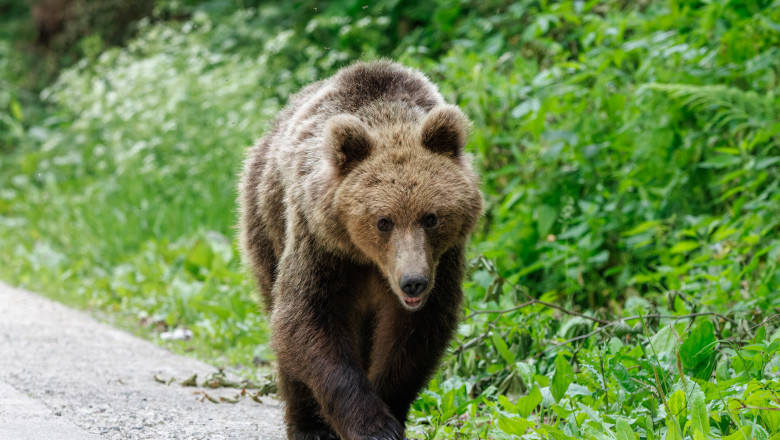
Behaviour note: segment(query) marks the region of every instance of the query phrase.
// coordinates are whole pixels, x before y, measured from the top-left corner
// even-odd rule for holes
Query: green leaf
[[[542,205],[537,208],[537,226],[539,235],[543,237],[546,236],[554,224],[558,214],[558,210],[552,206],[546,205]]]
[[[552,438],[554,440],[577,440],[577,438],[568,435],[559,430],[552,426],[548,425],[542,425],[539,429],[543,431],[547,434],[548,438]]]
[[[629,392],[633,392],[637,389],[638,385],[633,381],[629,371],[623,364],[619,363],[613,367],[613,374],[620,384],[625,390]]]
[[[666,420],[666,424],[667,430],[665,440],[682,440],[682,433],[680,432],[680,428],[678,423],[675,417],[668,415]]]
[[[12,98],[9,103],[10,111],[13,117],[19,121],[23,121],[24,117],[24,115],[21,107],[18,101],[17,100]]]
[[[637,235],[652,229],[656,228],[661,222],[657,220],[653,220],[651,221],[646,221],[640,224],[628,231],[622,233],[623,236],[630,236]]]
[[[590,421],[583,426],[583,430],[587,435],[592,437],[598,440],[615,440],[615,436],[610,432],[604,429],[603,425],[595,425]]]
[[[516,406],[519,412],[522,417],[527,418],[536,408],[541,403],[543,399],[540,391],[538,386],[534,386],[528,395],[522,397],[518,399]]]
[[[591,407],[580,402],[577,402],[577,404],[582,411],[592,420],[596,422],[603,423],[603,418]]]
[[[675,416],[679,415],[686,407],[686,398],[685,394],[683,390],[678,390],[668,395],[667,396],[667,404],[671,413],[670,415]]]
[[[503,414],[500,414],[498,421],[498,428],[502,431],[508,434],[520,436],[524,434],[529,429],[533,428],[535,424],[526,420],[523,418],[514,417]]]
[[[648,413],[645,417],[645,429],[647,436],[647,440],[655,440],[654,424],[653,423],[652,416]]]
[[[493,333],[492,338],[493,343],[496,349],[505,361],[509,364],[513,364],[515,361],[515,355],[509,350],[507,345],[498,333]]]
[[[616,426],[616,440],[635,440],[634,434],[629,424],[622,418],[618,418]]]
[[[508,398],[504,395],[499,395],[498,397],[498,401],[505,410],[512,412],[516,412],[517,410],[515,405],[510,402]]]
[[[533,366],[526,362],[517,362],[515,365],[517,373],[527,387],[530,388],[533,384],[533,378],[535,371],[534,366]]]
[[[755,344],[759,344],[763,342],[766,338],[766,328],[765,326],[761,326],[756,332],[755,334],[752,342]]]
[[[746,425],[737,431],[723,438],[723,440],[753,440],[752,431],[752,426]]]
[[[693,241],[681,241],[676,244],[670,249],[669,253],[676,254],[685,253],[700,247],[700,243]]]
[[[691,415],[691,429],[694,435],[698,432],[706,438],[710,433],[709,416],[705,402],[705,397],[703,392],[697,390],[692,393],[689,410]]]
[[[651,339],[651,344],[655,354],[662,358],[671,359],[678,343],[678,338],[677,333],[672,326],[663,326]]]
[[[560,399],[565,395],[566,391],[575,378],[573,370],[569,362],[562,354],[558,354],[555,361],[556,370],[552,379],[550,390],[556,402],[561,400]]]
[[[707,380],[715,367],[715,354],[714,350],[716,345],[715,330],[713,324],[709,321],[703,321],[692,330],[688,337],[683,343],[680,349],[680,354],[682,362],[691,375],[697,378]]]
[[[186,262],[197,270],[198,267],[207,269],[211,267],[211,264],[214,259],[214,254],[211,248],[206,241],[198,239],[187,255]]]

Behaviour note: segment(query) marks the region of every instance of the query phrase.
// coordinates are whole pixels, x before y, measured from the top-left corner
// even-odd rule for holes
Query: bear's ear
[[[444,154],[456,158],[460,156],[466,143],[470,127],[470,122],[460,109],[453,105],[441,105],[432,109],[425,120],[422,127],[422,142],[424,146],[435,153]]]
[[[366,127],[357,117],[351,115],[343,114],[332,117],[328,122],[326,128],[326,140],[333,164],[340,174],[345,175],[359,163],[369,156],[373,148],[373,141]]]

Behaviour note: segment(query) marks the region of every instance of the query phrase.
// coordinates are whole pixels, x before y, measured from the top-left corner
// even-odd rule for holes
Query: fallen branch
[[[717,316],[735,323],[733,320],[715,312],[699,312],[683,315],[663,315],[659,314],[637,315],[618,319],[607,323],[586,334],[571,338],[556,345],[542,352],[535,355],[534,357],[540,357],[549,352],[566,345],[579,340],[586,339],[611,327],[626,321],[635,320],[646,318],[652,318],[678,320],[694,318],[700,316]]]

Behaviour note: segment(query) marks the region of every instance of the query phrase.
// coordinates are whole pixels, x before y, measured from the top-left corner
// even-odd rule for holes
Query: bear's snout
[[[402,291],[411,297],[415,297],[419,295],[424,292],[427,286],[428,282],[427,278],[423,275],[416,274],[412,275],[406,274],[402,276],[399,284]]]

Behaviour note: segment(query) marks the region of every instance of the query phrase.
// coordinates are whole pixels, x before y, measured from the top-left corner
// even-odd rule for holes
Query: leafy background
[[[253,286],[240,264],[235,245],[235,177],[245,148],[259,137],[292,92],[356,60],[388,56],[426,72],[439,86],[446,99],[461,106],[475,123],[468,148],[476,155],[488,206],[471,244],[465,316],[443,366],[413,406],[407,435],[414,438],[695,439],[780,439],[780,239],[780,96],[780,2],[751,0],[579,1],[357,0],[269,2],[246,0],[148,0],[52,0],[37,7],[60,25],[55,33],[37,29],[28,1],[2,0],[0,10],[0,278],[92,312],[120,326],[157,340],[164,330],[190,329],[193,339],[160,343],[251,376],[266,374],[273,364],[266,319],[252,299]]]

